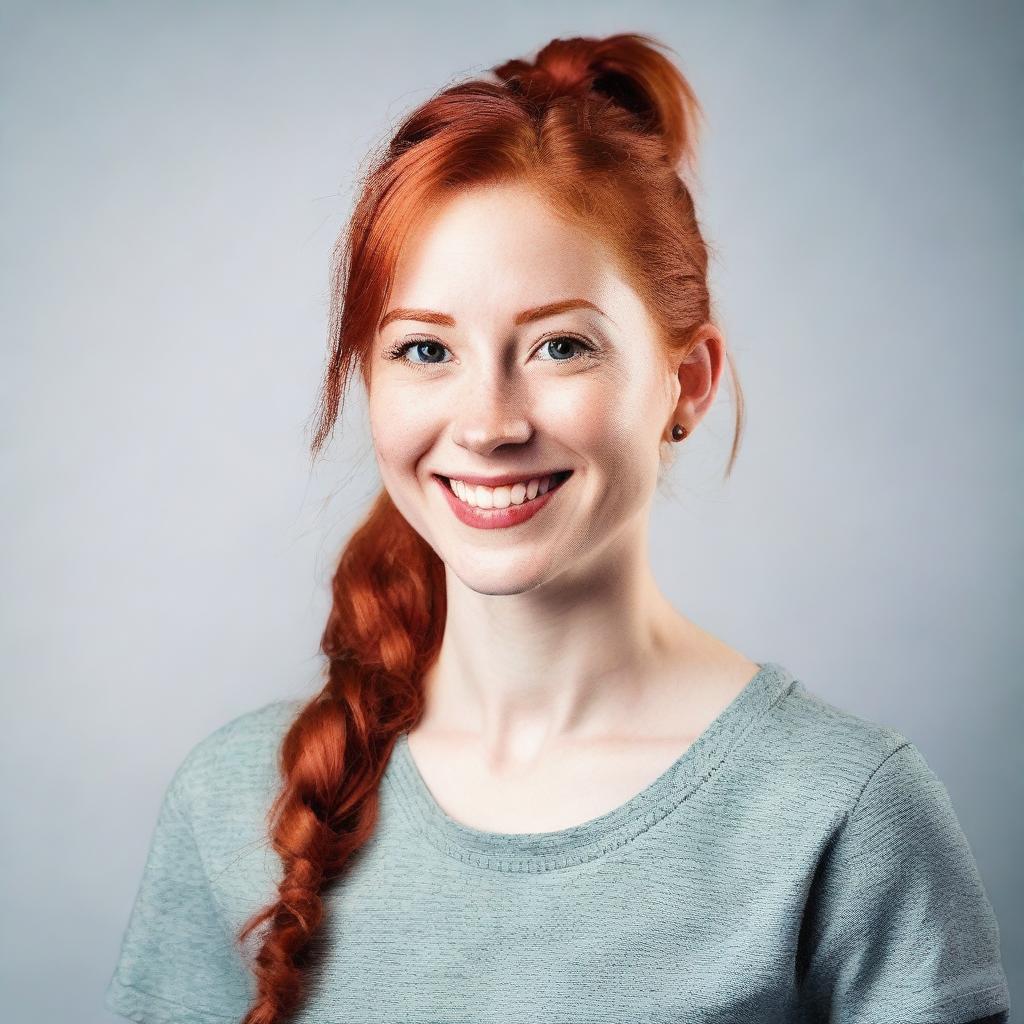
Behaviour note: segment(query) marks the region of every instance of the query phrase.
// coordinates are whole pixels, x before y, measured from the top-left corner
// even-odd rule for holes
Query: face
[[[641,299],[625,281],[608,250],[596,239],[558,219],[539,197],[525,189],[503,186],[474,189],[450,201],[409,239],[400,258],[391,295],[373,348],[368,399],[373,442],[384,486],[404,517],[466,586],[483,594],[521,594],[596,563],[609,545],[640,537],[657,483],[660,447],[670,429],[679,387]],[[507,478],[518,482],[491,490],[445,483],[470,478]],[[545,478],[556,471],[571,471],[568,478],[541,494]],[[475,493],[478,508],[464,500]]]

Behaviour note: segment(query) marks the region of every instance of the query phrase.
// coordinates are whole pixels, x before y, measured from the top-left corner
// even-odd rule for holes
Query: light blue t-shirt
[[[902,735],[823,702],[778,663],[766,662],[740,693],[662,775],[624,804],[578,826],[544,834],[497,834],[470,828],[449,817],[432,797],[401,736],[386,769],[376,830],[343,877],[324,890],[325,918],[309,978],[313,990],[294,1024],[721,1024],[829,1021],[839,1024],[966,1021],[1010,1008],[997,920],[946,790],[915,746]],[[105,1005],[143,1024],[221,1024],[242,1021],[256,990],[248,965],[256,946],[234,943],[240,925],[273,898],[281,866],[266,837],[266,813],[279,786],[277,746],[302,702],[282,700],[243,714],[196,744],[168,785]]]

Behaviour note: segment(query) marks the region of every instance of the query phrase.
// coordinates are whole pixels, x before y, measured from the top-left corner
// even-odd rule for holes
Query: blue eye
[[[541,350],[548,349],[549,346],[567,343],[573,347],[566,358],[557,358],[550,361],[567,362],[580,357],[576,355],[575,346],[579,346],[589,352],[593,352],[594,348],[589,343],[585,342],[581,339],[570,336],[556,336],[546,340],[541,346]]]
[[[388,353],[388,357],[394,359],[403,358],[406,352],[410,349],[414,347],[418,350],[422,348],[429,348],[445,350],[445,347],[435,340],[431,339],[416,339],[400,344],[391,349]],[[415,365],[422,365],[438,362],[438,360],[428,358],[422,362],[415,360],[404,360]]]
[[[419,367],[442,364],[443,359],[431,357],[450,350],[435,339],[412,339],[393,346],[386,354],[388,359],[400,359],[411,365]],[[537,351],[551,350],[551,346],[558,345],[563,346],[562,352],[567,342],[570,348],[566,356],[540,360],[565,363],[592,356],[597,350],[595,346],[581,338],[565,335],[556,335],[545,340]],[[427,359],[409,359],[405,354],[413,349],[422,357],[426,349]],[[583,349],[583,355],[578,354],[577,349]]]

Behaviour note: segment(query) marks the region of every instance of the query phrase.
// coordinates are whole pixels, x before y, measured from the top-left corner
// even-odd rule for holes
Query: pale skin
[[[647,310],[607,249],[595,238],[560,221],[538,196],[521,187],[472,189],[441,208],[405,245],[386,310],[432,310],[454,319],[454,326],[409,318],[394,319],[379,331],[371,354],[369,392],[371,432],[383,483],[398,509],[446,565],[447,619],[439,657],[424,678],[425,714],[409,735],[409,751],[435,799],[452,818],[470,827],[504,833],[555,831],[590,820],[624,803],[662,773],[724,709],[758,671],[758,665],[675,610],[656,585],[648,553],[648,521],[655,494],[662,445],[678,422],[692,434],[714,401],[725,361],[725,342],[715,325],[704,324],[687,359],[668,363]],[[556,468],[574,472],[538,515],[512,528],[484,530],[460,522],[433,474],[491,476]],[[598,307],[570,309],[516,326],[517,313],[575,297]],[[405,341],[419,341],[395,359],[387,353]]]

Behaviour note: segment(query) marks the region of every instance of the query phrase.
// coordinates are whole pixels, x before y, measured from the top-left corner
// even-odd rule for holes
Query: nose
[[[476,377],[461,391],[457,408],[453,410],[453,438],[455,443],[477,454],[487,456],[504,444],[523,444],[532,437],[533,429],[527,413],[528,401],[520,384],[507,375],[496,371],[483,379]]]

